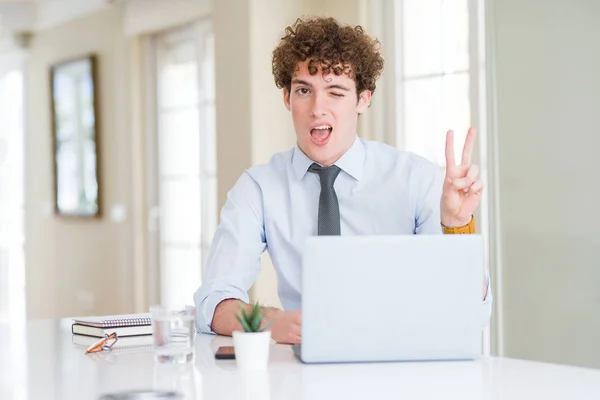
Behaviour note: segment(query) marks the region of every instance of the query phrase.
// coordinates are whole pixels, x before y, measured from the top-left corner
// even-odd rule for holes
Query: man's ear
[[[360,114],[364,113],[368,108],[370,106],[371,96],[371,91],[369,90],[364,90],[364,91],[360,93],[358,97],[357,112]]]
[[[285,106],[286,107],[289,112],[291,108],[290,105],[290,93],[288,89],[284,87],[283,92],[283,98]]]

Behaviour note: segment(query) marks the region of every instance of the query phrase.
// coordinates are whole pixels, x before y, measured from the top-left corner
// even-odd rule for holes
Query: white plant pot
[[[269,350],[271,335],[271,331],[253,332],[233,331],[233,337],[235,352],[235,356],[237,364],[240,368],[249,369],[263,369],[267,367],[269,355]]]

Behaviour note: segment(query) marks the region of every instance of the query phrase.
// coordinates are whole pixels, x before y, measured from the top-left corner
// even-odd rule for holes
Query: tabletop
[[[238,369],[235,360],[215,360],[214,354],[218,346],[232,345],[232,338],[200,334],[196,335],[194,361],[180,365],[166,365],[155,363],[151,346],[118,349],[108,352],[86,355],[85,348],[73,343],[70,318],[53,320],[34,320],[21,324],[0,323],[0,399],[99,399],[102,395],[132,390],[175,390],[190,399],[259,399],[263,400],[286,399],[440,399],[600,399],[600,370],[496,357],[483,357],[475,361],[332,364],[305,365],[294,356],[291,346],[275,344],[271,345],[268,369],[261,371],[249,372]]]

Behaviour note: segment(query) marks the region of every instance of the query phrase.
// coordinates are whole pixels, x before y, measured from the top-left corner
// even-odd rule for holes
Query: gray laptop
[[[305,363],[405,361],[414,360],[461,360],[478,358],[482,350],[482,304],[484,273],[483,241],[480,235],[407,235],[403,236],[320,236],[307,239],[303,253],[302,272],[302,345],[294,347],[294,352]]]

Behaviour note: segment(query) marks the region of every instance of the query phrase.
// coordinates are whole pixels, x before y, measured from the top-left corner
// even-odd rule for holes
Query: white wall
[[[120,7],[112,7],[85,17],[39,32],[33,37],[27,62],[26,100],[27,104],[26,143],[26,283],[28,318],[131,312],[133,305],[131,256],[132,248],[131,223],[129,219],[121,223],[111,222],[110,210],[113,205],[123,205],[129,213],[131,206],[131,178],[129,120],[128,61],[128,44],[122,29],[122,11]],[[95,52],[98,57],[99,120],[101,205],[103,209],[103,218],[90,220],[57,218],[53,213],[53,193],[49,69],[51,64]]]
[[[126,35],[152,34],[158,31],[167,29],[194,21],[207,16],[210,12],[211,7],[210,0],[128,0],[124,5],[124,13],[123,24]]]
[[[597,159],[600,142],[598,115],[600,108],[600,2],[596,0],[498,0],[493,2],[492,23],[495,28],[497,105],[499,146],[503,292],[496,297],[504,304],[503,339],[506,356],[589,366],[600,367],[600,190]]]

